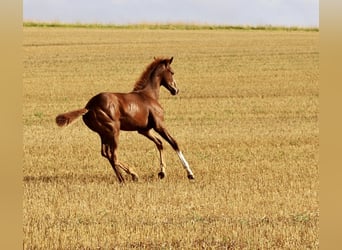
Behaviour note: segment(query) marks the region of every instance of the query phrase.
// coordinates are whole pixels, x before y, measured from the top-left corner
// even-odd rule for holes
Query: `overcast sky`
[[[78,22],[83,23],[124,24],[139,23],[143,22],[148,23],[163,23],[178,22],[208,24],[243,25],[258,25],[319,27],[319,0],[167,0],[68,0],[23,0],[23,15],[24,21],[46,21],[50,22],[57,21],[67,23],[73,23]]]

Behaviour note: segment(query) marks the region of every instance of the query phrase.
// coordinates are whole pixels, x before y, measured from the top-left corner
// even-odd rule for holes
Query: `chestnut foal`
[[[174,72],[170,66],[173,60],[173,56],[169,59],[165,58],[155,58],[153,62],[149,64],[139,79],[135,84],[134,89],[129,93],[113,93],[107,92],[98,94],[90,99],[85,108],[61,114],[56,117],[56,122],[58,126],[66,126],[82,115],[84,123],[92,130],[98,133],[101,139],[101,152],[102,156],[108,159],[119,181],[124,183],[124,179],[119,169],[120,168],[132,177],[133,180],[138,180],[138,175],[121,163],[118,162],[117,153],[119,134],[120,130],[127,131],[137,131],[155,143],[159,152],[160,160],[160,171],[158,175],[161,179],[165,177],[165,164],[162,154],[163,146],[162,141],[151,133],[152,128],[154,130],[171,145],[178,155],[189,179],[194,179],[194,175],[189,166],[176,141],[168,132],[163,123],[164,118],[163,109],[158,101],[159,97],[160,87],[163,86],[173,95],[177,95],[179,91],[173,77]]]

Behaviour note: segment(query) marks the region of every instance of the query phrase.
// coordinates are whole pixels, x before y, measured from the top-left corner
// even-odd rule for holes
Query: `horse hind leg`
[[[119,182],[122,183],[124,182],[124,179],[116,163],[116,147],[114,141],[115,140],[110,140],[113,142],[109,143],[107,142],[108,140],[102,136],[101,137],[101,155],[107,159],[111,165],[113,170],[117,177]]]
[[[108,146],[110,147],[106,147],[109,152],[107,159],[108,159],[120,183],[124,183],[125,181],[120,171],[116,162],[117,161],[116,152],[115,152],[116,150],[113,145]]]
[[[133,181],[138,181],[139,178],[137,174],[128,167],[127,167],[124,165],[118,162],[117,161],[116,166],[117,166],[121,168],[123,170],[128,174],[131,175]]]
[[[126,172],[126,173],[131,175],[133,181],[138,181],[138,175],[129,168],[118,162],[117,159],[116,152],[117,148],[116,143],[112,144],[108,144],[103,141],[105,141],[101,136],[101,155],[108,159],[120,183],[125,181],[119,169],[120,168]]]

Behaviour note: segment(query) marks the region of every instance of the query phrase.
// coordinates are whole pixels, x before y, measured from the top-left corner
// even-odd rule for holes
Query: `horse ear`
[[[153,59],[156,60],[157,59],[154,55]]]
[[[173,60],[173,57],[171,57],[169,61],[169,64],[171,64]]]

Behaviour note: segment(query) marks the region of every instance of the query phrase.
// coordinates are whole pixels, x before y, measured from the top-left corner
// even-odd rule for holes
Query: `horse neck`
[[[140,92],[153,98],[154,99],[158,100],[159,99],[160,89],[160,78],[155,76],[151,79],[150,79],[148,83],[145,84],[145,86]]]

